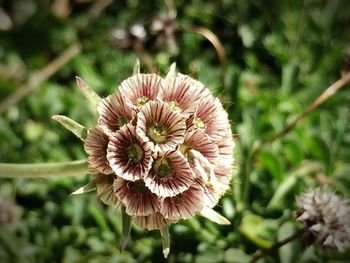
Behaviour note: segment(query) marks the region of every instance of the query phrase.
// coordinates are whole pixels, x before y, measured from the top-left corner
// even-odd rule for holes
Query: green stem
[[[18,164],[0,163],[0,178],[18,178],[22,177],[37,178],[54,178],[64,176],[78,176],[87,174],[89,172],[87,160],[80,160],[78,161],[65,162],[57,163],[48,163],[26,164]]]

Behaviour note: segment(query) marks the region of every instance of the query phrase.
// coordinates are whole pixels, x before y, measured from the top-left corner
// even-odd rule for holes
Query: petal
[[[108,142],[108,138],[96,125],[96,127],[88,130],[87,136],[84,144],[84,148],[85,150],[88,154],[89,164],[91,168],[96,169],[100,172],[106,174],[108,174],[112,173],[112,169],[109,165],[107,158],[106,153]]]
[[[158,212],[157,213],[146,216],[138,216],[134,218],[134,222],[142,228],[149,230],[161,229],[162,227],[166,226],[166,221],[165,221],[163,216]]]
[[[126,123],[132,119],[134,112],[134,107],[118,92],[116,92],[111,95],[101,100],[101,101],[98,107],[98,111],[99,115],[98,122],[99,127],[107,134],[109,135],[117,130]]]
[[[177,196],[170,197],[166,197],[163,202],[161,208],[161,212],[164,217],[165,218],[170,220],[175,221],[183,219],[189,219],[196,215],[195,214],[201,210],[204,204],[203,202],[201,190],[196,188],[192,187]]]
[[[175,147],[183,142],[186,128],[185,122],[185,118],[181,115],[177,113],[172,111],[169,106],[165,103],[160,101],[151,101],[145,105],[137,115],[136,135],[142,143],[148,143],[153,151],[166,151],[175,149]]]
[[[126,209],[126,213],[132,216],[145,216],[153,214],[159,211],[161,203],[161,199],[147,189],[144,184],[143,181],[139,181],[135,182],[125,180],[121,178],[117,178],[119,179],[114,180],[113,187],[114,185],[114,192],[118,199],[125,205]]]
[[[143,106],[148,100],[154,100],[157,98],[161,84],[162,78],[156,74],[152,73],[153,74],[137,74],[123,81],[120,85],[119,89],[120,93],[132,102],[132,104],[139,106]]]
[[[189,76],[179,74],[175,77],[168,78],[163,81],[159,96],[161,100],[170,103],[174,106],[179,108],[183,114],[189,114],[194,112],[197,103],[203,96],[208,94],[203,84]]]
[[[146,185],[150,190],[152,192],[161,197],[165,197],[174,196],[187,190],[193,182],[193,176],[192,172],[188,163],[181,153],[174,151],[163,155],[159,155],[153,162],[153,166],[149,173],[144,179]],[[159,175],[156,170],[155,165],[157,165],[158,160],[160,160],[163,158],[168,161],[170,168],[169,174],[166,176]]]
[[[97,194],[100,200],[104,203],[108,205],[118,206],[120,203],[113,190],[113,185],[114,177],[115,176],[111,175],[98,174],[93,176],[96,187]]]
[[[139,143],[136,137],[135,131],[135,127],[130,124],[126,124],[119,130],[114,133],[110,135],[110,141],[108,145],[107,154],[107,158],[111,167],[116,175],[124,179],[134,181],[138,180],[142,178],[147,174],[151,167],[152,161],[151,155],[152,153],[150,148],[145,144],[143,145]]]

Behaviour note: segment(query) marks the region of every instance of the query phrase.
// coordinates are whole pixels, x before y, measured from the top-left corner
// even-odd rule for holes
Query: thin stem
[[[253,152],[252,155],[255,156],[258,151],[265,145],[273,142],[280,138],[284,137],[287,134],[300,122],[307,116],[312,112],[315,110],[324,103],[337,92],[347,84],[350,82],[350,72],[346,72],[340,79],[335,82],[330,86],[304,111],[298,116],[289,124],[281,131],[279,132],[270,139],[258,145]]]
[[[27,177],[32,178],[55,178],[65,176],[79,176],[87,174],[89,172],[87,160],[80,160],[78,161],[67,162],[55,163],[48,163],[26,164],[16,164],[0,163],[0,178],[23,178]]]
[[[267,256],[278,250],[279,248],[292,241],[300,237],[306,232],[307,228],[303,228],[301,229],[289,237],[281,241],[276,243],[271,247],[268,249],[262,251],[254,256],[253,257],[249,262],[249,263],[253,263],[258,261],[258,260]]]
[[[79,43],[74,43],[69,47],[61,54],[47,65],[47,66],[33,74],[28,81],[24,84],[14,93],[8,96],[5,100],[1,102],[0,107],[0,113],[5,112],[9,108],[25,97],[36,88],[40,86],[44,82],[50,78],[54,74],[81,51],[81,47]]]

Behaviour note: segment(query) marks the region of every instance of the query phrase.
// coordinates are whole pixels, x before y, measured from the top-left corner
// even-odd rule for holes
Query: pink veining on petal
[[[102,99],[98,107],[98,111],[99,115],[98,122],[99,127],[107,134],[109,135],[117,130],[132,119],[135,112],[134,106],[123,97],[119,92],[116,92],[103,99]]]
[[[108,143],[108,138],[97,126],[93,128],[88,130],[87,136],[84,144],[84,148],[85,150],[88,154],[89,164],[93,169],[97,169],[100,172],[105,174],[109,174],[113,172],[109,164],[106,156],[106,152]]]
[[[133,105],[141,106],[149,100],[156,100],[160,89],[161,85],[162,78],[156,74],[152,73],[153,74],[137,74],[123,81],[120,85],[119,89],[120,93],[131,101]]]
[[[166,151],[174,149],[183,142],[186,129],[185,118],[180,114],[172,111],[170,107],[166,103],[159,101],[151,101],[145,105],[137,115],[136,135],[140,140],[141,142],[151,144],[152,150],[156,152],[161,151]],[[158,128],[164,132],[163,136],[159,130],[159,137],[156,133]]]
[[[180,108],[182,113],[187,115],[194,112],[196,105],[201,98],[208,94],[203,84],[196,80],[195,80],[189,76],[179,74],[175,77],[166,79],[162,82],[162,87],[159,96],[161,100],[171,103]]]
[[[176,196],[170,197],[166,197],[163,201],[161,208],[161,213],[165,218],[170,220],[175,221],[182,219],[188,219],[193,217],[198,212],[199,212],[204,205],[203,198],[201,190],[193,187]]]
[[[166,226],[166,222],[163,216],[158,212],[154,213],[156,214],[152,214],[147,216],[137,216],[134,218],[134,222],[142,228],[144,229],[151,230],[160,229],[165,226]]]
[[[158,155],[153,162],[153,166],[148,175],[144,179],[146,185],[150,190],[152,192],[161,197],[165,197],[174,196],[185,191],[190,187],[193,182],[194,177],[188,163],[181,153],[175,151],[162,155]],[[166,175],[160,173],[160,168],[155,166],[164,161],[164,162],[168,164],[170,168],[168,174]]]
[[[201,190],[203,203],[207,207],[212,208],[218,203],[220,196],[221,198],[222,193],[218,191],[219,190],[210,183],[206,182],[205,182],[200,178],[195,178],[196,182],[193,186]]]
[[[185,136],[184,142],[183,144],[187,151],[188,150],[195,150],[201,153],[211,164],[215,165],[219,157],[219,151],[218,147],[215,142],[212,141],[210,137],[201,131],[197,129],[190,132],[187,132]]]
[[[107,158],[111,167],[116,175],[124,179],[134,181],[138,180],[142,178],[147,174],[151,167],[152,163],[152,157],[151,159],[152,152],[150,148],[146,143],[141,143],[137,140],[134,126],[130,124],[125,124],[121,129],[110,135],[110,141],[108,145],[107,154]]]
[[[126,209],[126,213],[132,216],[145,216],[153,214],[159,211],[161,203],[161,199],[151,192],[145,185],[143,181],[138,181],[134,182],[125,180],[121,178],[115,179],[113,184],[114,188],[114,192],[117,198],[125,205]]]
[[[226,112],[223,108],[221,103],[218,98],[214,98],[213,96],[207,96],[201,100],[195,113],[194,122],[194,126],[202,131],[208,135],[216,142],[220,141],[226,134],[228,129],[230,128],[228,121],[228,116]]]

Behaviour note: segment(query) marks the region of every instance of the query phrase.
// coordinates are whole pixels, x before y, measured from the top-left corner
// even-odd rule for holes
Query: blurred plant
[[[19,211],[16,205],[13,201],[8,199],[1,195],[0,196],[0,225],[12,225],[16,223],[18,219],[19,213]]]

